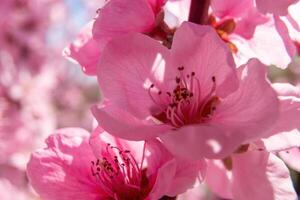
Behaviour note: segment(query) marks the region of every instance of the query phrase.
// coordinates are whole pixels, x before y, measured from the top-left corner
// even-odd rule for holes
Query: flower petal
[[[279,104],[276,93],[266,79],[266,67],[257,60],[252,58],[246,65],[242,66],[238,69],[241,82],[239,89],[223,100],[217,108],[213,120],[216,123],[220,123],[232,130],[231,134],[244,139],[243,143],[247,140],[255,140],[264,136],[264,134],[278,118]]]
[[[280,102],[280,115],[277,121],[272,127],[265,135],[270,137],[263,140],[265,148],[269,151],[280,151],[291,148],[300,146],[300,89],[296,87],[286,83],[278,83],[273,85],[274,90],[275,89],[279,96]]]
[[[208,160],[207,175],[205,181],[213,192],[217,194],[219,196],[226,199],[233,199],[232,194],[232,172],[226,169],[222,160],[210,160],[209,162]]]
[[[48,200],[65,200],[69,199],[80,200],[87,200],[99,198],[105,198],[105,196],[101,195],[101,189],[92,175],[91,170],[90,172],[91,162],[95,158],[88,142],[89,133],[81,129],[72,128],[68,129],[64,129],[57,131],[57,134],[51,136],[46,140],[47,148],[39,150],[32,154],[31,158],[27,166],[27,173],[30,181],[35,190],[40,194],[41,198]]]
[[[160,85],[164,77],[164,72],[166,60],[168,60],[169,53],[167,49],[158,42],[142,34],[134,34],[136,35],[131,35],[111,41],[106,47],[102,55],[98,68],[98,78],[99,84],[103,92],[103,96],[109,100],[113,106],[118,106],[127,111],[138,118],[144,118],[151,115],[150,110],[155,104],[149,95],[149,89],[151,84]]]
[[[159,136],[168,150],[175,155],[182,158],[193,160],[200,160],[204,157],[209,158],[223,158],[227,156],[235,150],[241,142],[241,139],[238,135],[233,138],[229,138],[230,134],[226,131],[231,131],[219,126],[210,124],[208,125],[202,124],[204,125],[193,125],[185,126],[179,129],[174,131],[172,130],[166,133]]]
[[[107,42],[102,41],[100,43],[93,39],[91,29],[92,31],[93,20],[86,25],[86,26],[80,33],[77,37],[75,41],[72,43],[66,48],[64,50],[63,54],[73,60],[73,59],[79,63],[82,67],[84,72],[89,75],[96,75],[96,68],[102,49]]]
[[[96,19],[93,29],[93,35],[96,40],[106,38],[111,38],[121,36],[128,33],[135,32],[146,32],[152,29],[154,25],[155,21],[155,14],[147,0],[111,0],[101,9],[99,14]]]
[[[103,105],[99,108],[96,106],[93,107],[92,110],[94,116],[98,121],[98,122],[103,128],[105,130],[111,134],[125,139],[133,140],[137,140],[150,139],[170,129],[169,125],[160,124],[156,124],[151,120],[143,119],[139,119],[135,117],[130,113],[116,106]]]
[[[231,52],[224,42],[220,39],[215,30],[209,26],[202,26],[187,22],[184,22],[174,35],[171,51],[174,64],[170,66],[176,69],[181,66],[185,67],[188,73],[195,72],[196,76],[200,83],[201,93],[204,97],[210,91],[213,83],[211,78],[215,76],[217,87],[217,94],[220,96],[224,96],[235,90],[238,86],[237,77],[235,71],[235,66]]]
[[[206,170],[206,163],[204,159],[199,161],[195,161],[193,162],[185,160],[177,159],[176,161],[177,163],[176,172],[174,177],[169,187],[169,191],[165,194],[172,197],[182,193],[186,191],[193,186],[196,182],[197,178],[198,178],[204,174]]]
[[[227,17],[233,17],[237,18],[241,17],[246,14],[249,8],[250,10],[253,6],[252,1],[246,0],[225,0],[227,1],[219,0],[213,0],[211,4],[213,12],[216,16],[220,18]]]
[[[278,200],[282,200],[297,199],[297,196],[294,190],[288,168],[284,164],[279,158],[274,155],[264,151],[253,151],[245,153],[237,154],[233,157],[233,191],[234,199],[245,200],[250,200],[254,199],[261,200],[271,199]]]
[[[276,0],[275,2],[272,0],[256,0],[256,5],[260,12],[264,13],[269,13],[277,15],[286,15],[287,13],[288,7],[292,4],[297,2],[299,0]]]
[[[250,39],[243,38],[236,36],[232,42],[238,47],[239,53],[241,57],[252,58],[257,58],[263,63],[267,65],[274,65],[280,68],[285,69],[291,61],[291,57],[295,55],[295,49],[294,45],[292,45],[287,32],[286,28],[284,24],[278,20],[274,20],[273,18],[269,18],[267,22],[256,26],[255,31],[253,35]],[[282,29],[279,31],[278,33],[278,29]],[[273,36],[271,37],[265,37],[267,36]]]
[[[279,152],[279,155],[280,157],[289,167],[298,172],[300,172],[300,148],[298,147],[299,148],[294,148],[284,151]]]

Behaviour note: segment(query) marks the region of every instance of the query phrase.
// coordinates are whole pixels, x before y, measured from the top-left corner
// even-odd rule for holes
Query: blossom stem
[[[191,22],[199,24],[206,24],[208,17],[208,9],[210,4],[210,0],[192,0],[191,3],[190,7],[189,20]]]

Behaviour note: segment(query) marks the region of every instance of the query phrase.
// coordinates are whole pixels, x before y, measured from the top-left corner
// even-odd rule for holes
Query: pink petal
[[[147,173],[150,175],[156,173],[158,168],[159,168],[167,162],[171,161],[173,158],[173,157],[167,149],[163,146],[161,142],[160,142],[156,139],[151,139],[153,140],[148,140],[145,144],[146,150],[145,154],[147,161]]]
[[[165,194],[167,195],[173,197],[171,196],[176,196],[186,191],[194,185],[197,179],[198,178],[202,178],[200,173],[204,174],[206,170],[206,163],[204,159],[203,160],[191,162],[186,160],[177,159],[176,162],[177,162],[177,166],[175,175],[169,187],[169,191]]]
[[[209,162],[208,160],[207,175],[205,181],[208,185],[211,190],[219,196],[223,198],[230,199],[232,199],[232,172],[227,170],[221,160],[210,160]]]
[[[271,127],[278,118],[279,104],[276,93],[266,79],[266,67],[257,60],[256,59],[252,59],[245,65],[238,68],[241,83],[239,89],[223,100],[217,108],[213,119],[216,123],[220,123],[232,130],[231,134],[233,138],[238,137],[244,141],[249,140],[254,140],[263,137],[266,130]]]
[[[150,194],[149,195],[150,199],[159,199],[166,193],[166,189],[168,188],[170,183],[171,183],[176,171],[176,162],[175,160],[171,160],[162,166],[158,171],[155,183]]]
[[[171,155],[162,145],[158,140],[152,140],[147,142],[146,146],[147,150],[150,150],[151,156],[146,158],[148,163],[150,164],[148,169],[154,172],[155,167],[157,170],[158,168],[156,180],[151,193],[150,194],[151,199],[159,199],[162,195],[175,196],[186,191],[188,189],[192,187],[196,181],[200,171],[204,170],[206,166],[204,160],[192,162],[185,161],[187,160],[174,159]]]
[[[90,21],[77,37],[75,41],[68,46],[68,47],[64,49],[64,55],[78,62],[82,67],[84,72],[89,75],[96,75],[96,68],[100,54],[106,42],[102,41],[101,43],[98,42],[92,38],[92,26],[94,22]]]
[[[225,0],[227,1],[221,0],[213,0],[211,4],[212,9],[214,14],[215,15],[220,18],[227,17],[231,17],[238,18],[244,16],[247,11],[253,7],[253,4],[251,0]]]
[[[46,140],[47,147],[43,149],[39,150],[32,154],[31,158],[27,166],[27,173],[30,181],[35,190],[39,193],[42,199],[49,200],[65,200],[69,199],[80,200],[87,200],[99,198],[106,198],[101,195],[101,188],[95,181],[90,171],[91,165],[91,161],[95,159],[95,158],[88,142],[89,133],[81,129],[71,128],[69,129],[63,129],[58,131],[56,135],[52,135]]]
[[[285,69],[290,62],[291,62],[291,58],[294,54],[295,48],[291,43],[289,39],[285,25],[277,19],[276,22],[273,18],[269,18],[267,22],[256,26],[255,31],[253,35],[250,39],[238,37],[233,38],[232,42],[236,45],[239,51],[240,56],[248,58],[257,58],[263,63],[267,65],[274,65],[280,68]],[[278,32],[279,28],[283,29]]]
[[[291,148],[300,146],[300,131],[299,133],[300,127],[300,89],[296,87],[289,84],[281,84],[273,84],[274,89],[275,89],[279,96],[280,102],[280,114],[279,118],[276,123],[265,135],[271,135],[271,137],[263,140],[265,147],[268,151],[279,151]]]
[[[235,138],[230,138],[230,129],[226,129],[220,126],[211,124],[205,125],[206,124],[201,124],[197,125],[193,125],[185,126],[179,129],[174,131],[172,130],[160,136],[164,144],[169,151],[175,155],[182,158],[193,160],[199,160],[204,157],[209,158],[223,158],[227,156],[235,150],[241,142],[241,137],[237,135]]]
[[[290,5],[295,3],[299,0],[275,0],[277,1],[269,0],[256,0],[256,5],[259,10],[263,13],[271,13],[277,15],[285,15],[287,14],[287,10]]]
[[[111,0],[101,9],[99,14],[95,22],[93,29],[93,35],[96,40],[106,38],[111,38],[123,35],[128,33],[135,32],[146,32],[152,29],[154,25],[155,21],[155,14],[150,4],[145,0]]]
[[[274,17],[276,30],[278,31],[278,33],[281,37],[284,43],[286,51],[287,51],[288,55],[292,58],[297,54],[296,49],[296,47],[292,38],[290,37],[288,28],[287,27],[287,26],[282,19],[277,16]]]
[[[149,88],[152,83],[159,87],[164,78],[165,66],[166,60],[168,60],[169,54],[168,49],[163,46],[158,42],[144,35],[137,34],[135,35],[131,35],[111,41],[106,47],[101,58],[98,68],[98,78],[99,84],[103,92],[103,96],[107,98],[112,103],[112,107],[116,105],[129,112],[137,118],[145,118],[151,114],[150,111],[154,104],[149,95]]]
[[[237,34],[242,37],[246,39],[250,39],[252,38],[254,33],[257,26],[266,23],[268,20],[268,18],[257,11],[257,9],[253,8],[249,9],[248,8],[247,14],[246,12],[244,17],[243,15],[243,18],[239,20],[236,20],[236,27],[234,31],[234,34]]]
[[[201,26],[188,22],[184,22],[175,34],[171,50],[174,61],[173,68],[184,66],[189,73],[194,71],[200,83],[201,91],[203,95],[207,94],[211,89],[208,85],[212,85],[212,76],[216,78],[218,96],[222,96],[227,95],[238,87],[236,74],[235,71],[235,65],[230,50],[218,36],[213,28],[209,26]]]
[[[98,108],[95,105],[92,109],[93,115],[98,121],[98,122],[105,130],[114,135],[126,139],[133,140],[137,140],[150,139],[172,128],[168,125],[161,124],[161,125],[156,124],[151,120],[143,119],[139,119],[134,116],[130,113],[116,106],[110,106],[102,105],[102,107]]]
[[[245,153],[237,154],[233,158],[233,191],[234,199],[245,200],[254,200],[252,199],[261,200],[271,199],[280,200],[297,199],[292,183],[288,168],[284,164],[279,158],[272,154],[262,151],[253,151]]]
[[[300,148],[295,148],[280,152],[279,151],[279,155],[282,160],[291,168],[299,172],[300,172]]]
[[[270,152],[276,152],[285,150],[296,147],[300,147],[300,134],[298,130],[291,130],[291,131],[279,133],[270,137],[263,139],[263,148]]]

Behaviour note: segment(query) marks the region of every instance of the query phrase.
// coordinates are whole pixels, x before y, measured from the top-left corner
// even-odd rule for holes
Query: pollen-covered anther
[[[117,147],[107,144],[106,152],[104,152],[102,156],[103,157],[91,162],[92,166],[91,167],[92,175],[97,179],[99,184],[102,185],[107,194],[113,197],[119,197],[116,199],[121,199],[125,197],[129,197],[133,199],[140,199],[137,197],[144,196],[145,191],[142,187],[142,182],[148,177],[144,177],[145,175],[142,168],[144,166],[139,166],[137,162],[129,150],[122,150]]]
[[[155,85],[151,84],[149,90],[149,95],[155,104],[158,105],[160,112],[153,113],[154,117],[164,123],[170,124],[176,128],[178,128],[186,124],[196,123],[200,123],[209,120],[216,109],[217,104],[220,102],[219,98],[215,96],[216,86],[216,77],[214,76],[211,77],[212,83],[211,90],[206,94],[202,93],[200,85],[200,81],[197,77],[195,72],[187,73],[184,72],[184,65],[177,68],[179,75],[174,78],[175,82],[174,90],[170,91],[163,91],[158,88],[153,89]]]

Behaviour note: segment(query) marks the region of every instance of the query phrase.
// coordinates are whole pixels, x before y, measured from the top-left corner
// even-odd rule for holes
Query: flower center
[[[211,78],[212,82],[212,86],[208,94],[202,97],[199,79],[196,77],[196,73],[194,72],[187,74],[184,73],[184,66],[178,67],[178,71],[180,76],[175,77],[176,85],[172,92],[168,91],[164,92],[155,87],[154,83],[148,88],[149,95],[153,101],[158,107],[152,111],[152,116],[161,122],[169,124],[176,128],[180,128],[182,126],[187,124],[200,123],[206,122],[211,119],[212,115],[215,110],[217,105],[220,101],[216,95],[215,97],[216,83],[216,79],[214,76]]]
[[[146,175],[146,169],[142,169],[142,163],[140,167],[136,160],[128,150],[122,150],[107,143],[106,152],[102,154],[102,158],[92,162],[92,166],[91,168],[93,177],[96,177],[102,188],[108,195],[109,199],[122,200],[132,199],[133,200],[141,200],[146,198],[150,191],[151,191],[152,187]]]
[[[220,20],[222,21],[217,22],[215,17],[211,15],[208,20],[208,25],[210,25],[214,27],[217,33],[222,40],[227,43],[227,44],[233,53],[237,53],[238,49],[237,48],[229,39],[229,35],[235,30],[236,24],[234,20],[230,18],[231,19]]]

